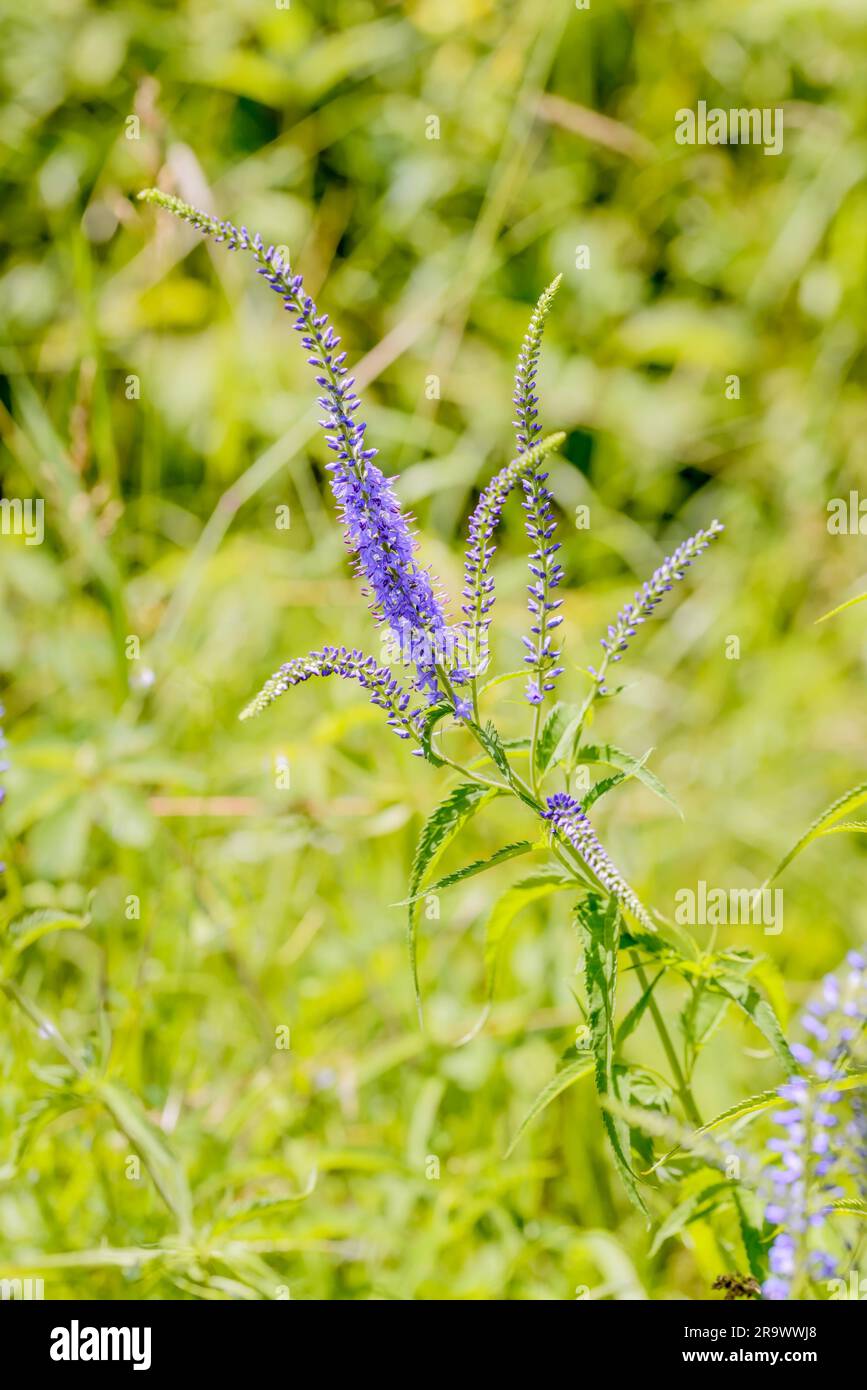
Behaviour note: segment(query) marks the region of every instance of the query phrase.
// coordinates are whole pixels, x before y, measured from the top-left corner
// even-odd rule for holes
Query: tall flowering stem
[[[778,1088],[778,1095],[789,1104],[774,1115],[783,1135],[772,1138],[767,1146],[775,1155],[775,1163],[764,1173],[764,1183],[771,1188],[764,1219],[777,1229],[769,1253],[770,1274],[763,1287],[764,1297],[775,1302],[800,1296],[807,1280],[830,1280],[839,1272],[840,1254],[833,1249],[830,1226],[835,1200],[847,1195],[845,1184],[854,1181],[857,1194],[863,1194],[865,1179],[865,1138],[863,1096],[843,1085],[851,1069],[864,1066],[867,1019],[867,961],[859,952],[850,952],[843,975],[831,974],[824,979],[820,996],[803,1015],[802,1024],[810,1043],[793,1044],[792,1052],[806,1073]]]
[[[244,720],[259,714],[289,689],[314,677],[338,676],[356,681],[370,693],[371,703],[385,710],[388,723],[402,740],[416,737],[415,717],[408,709],[411,697],[395,678],[388,667],[379,665],[374,657],[343,647],[327,646],[304,657],[293,659],[283,664],[265,684],[260,692],[241,713],[240,718]]]
[[[417,673],[417,685],[434,701],[440,693],[431,651],[445,626],[445,615],[429,574],[414,561],[416,542],[389,481],[372,461],[378,451],[365,445],[366,423],[355,418],[361,403],[345,365],[346,352],[337,352],[341,340],[303,287],[303,281],[270,245],[266,248],[260,236],[216,218],[156,189],[147,190],[138,196],[165,209],[229,249],[247,251],[270,287],[280,295],[293,320],[323,395],[318,398],[326,417],[320,422],[326,432],[326,443],[336,459],[328,465],[333,491],[345,529],[346,543],[355,557],[357,571],[368,583],[374,614],[412,647]]]
[[[635,893],[623,877],[600,842],[584,810],[574,798],[565,793],[557,793],[548,797],[542,818],[550,823],[553,830],[572,846],[603,887],[612,895],[650,932],[657,931],[651,918]]]
[[[525,698],[535,707],[531,743],[530,772],[534,793],[537,789],[536,750],[540,727],[541,705],[547,693],[553,691],[555,679],[563,670],[557,664],[560,653],[552,649],[550,635],[563,619],[551,616],[562,601],[551,601],[550,593],[559,583],[564,571],[552,558],[559,546],[551,543],[555,525],[551,508],[551,496],[545,485],[547,475],[539,475],[535,468],[522,478],[526,531],[533,547],[529,560],[532,581],[529,587],[529,610],[532,621],[530,638],[522,638],[529,651],[524,662],[531,668]],[[541,432],[538,416],[538,398],[535,387],[545,321],[561,280],[559,275],[538,299],[520,350],[516,370],[514,398],[517,418],[514,423],[519,454],[529,450]]]
[[[536,469],[546,455],[557,449],[566,437],[562,432],[557,432],[540,441],[501,469],[482,492],[469,520],[464,562],[463,611],[467,649],[472,657],[475,674],[483,673],[488,661],[488,635],[495,598],[495,589],[491,563],[496,550],[492,538],[500,520],[505,503],[513,489]]]

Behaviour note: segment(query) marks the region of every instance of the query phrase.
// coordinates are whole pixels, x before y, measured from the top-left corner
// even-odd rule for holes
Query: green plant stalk
[[[539,779],[536,761],[537,753],[537,747],[540,729],[542,705],[540,701],[534,708],[533,724],[532,728],[530,754],[530,777],[533,796],[538,799],[539,791]]]
[[[702,1120],[691,1087],[685,1076],[668,1030],[652,992],[647,1006],[671,1070],[675,1088],[689,1122],[696,1128],[701,1128]],[[565,854],[552,844],[554,854],[581,887],[587,887],[588,879],[575,862],[575,855],[567,846]],[[507,757],[513,794],[518,787],[533,800],[537,808],[541,811],[537,789],[531,789],[515,771]],[[647,989],[649,983],[643,966],[636,955],[632,953],[633,966],[643,991]],[[501,786],[447,759],[443,759],[465,775],[483,784]],[[453,699],[454,693],[444,672],[439,673]],[[473,730],[476,740],[485,752],[484,746]]]
[[[697,1128],[701,1127],[702,1121],[690,1086],[683,1072],[667,1027],[652,992],[648,1001],[648,1008],[674,1077],[676,1091],[680,1098],[687,1118]],[[649,983],[643,966],[633,951],[631,955],[636,975],[643,991],[647,990]]]

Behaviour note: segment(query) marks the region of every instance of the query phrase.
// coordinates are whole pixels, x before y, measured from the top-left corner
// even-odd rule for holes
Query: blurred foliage
[[[0,648],[12,761],[4,816],[7,916],[44,912],[15,962],[0,1039],[0,1272],[42,1272],[48,1297],[553,1298],[704,1297],[728,1260],[706,1223],[657,1248],[617,1186],[591,1085],[580,1081],[552,1102],[504,1162],[510,1138],[574,1040],[577,939],[562,894],[530,903],[510,932],[490,1023],[462,1048],[484,994],[481,934],[494,876],[456,887],[423,932],[427,1034],[417,1030],[400,907],[419,821],[443,790],[442,774],[413,762],[355,690],[305,687],[250,727],[235,714],[279,661],[330,639],[378,649],[334,524],[306,366],[276,300],[238,263],[133,201],[154,182],[286,245],[358,363],[372,437],[418,519],[424,552],[452,595],[459,591],[462,522],[480,486],[510,454],[511,367],[533,300],[559,270],[564,274],[541,371],[544,426],[569,432],[551,479],[563,520],[570,699],[607,620],[672,545],[717,514],[728,531],[664,622],[642,631],[617,708],[600,712],[598,731],[651,761],[684,810],[684,821],[633,783],[600,831],[642,898],[670,914],[679,886],[759,884],[818,809],[863,776],[865,634],[858,606],[817,628],[814,619],[866,586],[863,540],[827,533],[827,502],[860,486],[867,461],[867,207],[863,9],[855,0],[663,4],[336,0],[292,4],[49,0],[32,10],[4,0],[0,137],[6,253],[0,279],[3,493],[46,500],[46,544],[2,536]],[[862,837],[840,835],[811,848],[787,874],[783,933],[728,927],[726,941],[768,951],[780,999],[794,1005],[864,932]],[[779,1080],[760,1036],[741,1023],[711,1042],[695,1079],[707,1115]],[[783,109],[785,148],[677,146],[673,113],[698,102]],[[498,557],[497,669],[515,667],[524,615],[525,547],[515,506]],[[501,821],[496,805],[469,828],[443,870],[489,853],[527,830]],[[500,719],[522,733],[525,707],[509,683],[491,693]],[[645,1066],[661,1062],[645,1022],[629,1044]],[[577,506],[590,506],[589,530],[573,526]]]

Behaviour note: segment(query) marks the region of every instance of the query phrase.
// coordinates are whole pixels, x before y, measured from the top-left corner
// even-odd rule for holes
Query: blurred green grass
[[[481,929],[493,879],[467,883],[425,927],[422,966],[429,1034],[417,1032],[399,908],[418,823],[444,789],[436,772],[412,763],[354,691],[302,688],[250,727],[235,714],[280,660],[331,639],[377,649],[332,517],[306,367],[277,303],[244,268],[135,204],[135,192],[156,181],[287,246],[360,364],[371,434],[418,520],[425,556],[456,595],[463,523],[476,491],[510,452],[511,369],[532,301],[563,270],[541,374],[544,425],[569,432],[551,479],[563,519],[568,668],[574,693],[610,614],[685,533],[719,514],[728,531],[671,611],[636,642],[624,693],[597,729],[651,761],[686,813],[682,823],[637,788],[599,817],[606,841],[643,898],[670,912],[679,886],[759,883],[813,814],[860,776],[865,738],[863,609],[816,628],[816,617],[865,585],[863,540],[827,534],[826,505],[864,477],[867,253],[862,26],[857,4],[613,5],[582,11],[525,3],[313,4],[284,11],[242,0],[214,7],[50,0],[37,15],[4,6],[2,62],[10,94],[0,112],[6,254],[0,281],[3,493],[46,497],[46,545],[2,537],[0,647],[12,764],[5,818],[9,907],[92,913],[87,930],[44,937],[23,954],[18,978],[76,1052],[132,1097],[170,1151],[153,1159],[189,1181],[201,1253],[148,1256],[178,1225],[149,1173],[124,1175],[131,1142],[103,1097],[56,1071],[51,1042],[9,1011],[1,1040],[0,1267],[42,1270],[48,1297],[219,1296],[562,1298],[587,1285],[598,1296],[703,1297],[721,1261],[707,1230],[649,1259],[647,1235],[615,1186],[593,1096],[579,1084],[552,1106],[504,1164],[507,1142],[573,1036],[576,939],[561,897],[528,908],[509,937],[492,1023],[471,1046],[454,1049],[482,1001]],[[730,928],[731,941],[768,950],[792,1007],[864,932],[859,838],[836,837],[789,871],[781,936]],[[784,108],[785,153],[675,145],[674,111],[697,102]],[[739,1048],[713,1041],[697,1089],[708,1113],[776,1080],[755,1035],[742,1030]],[[516,508],[498,551],[495,665],[514,667],[523,623],[524,545]],[[516,833],[495,815],[468,831],[450,865],[490,852]],[[157,798],[236,797],[235,814],[167,816]],[[496,691],[497,716],[517,732],[523,705],[509,684]],[[571,524],[577,505],[590,505],[589,531]],[[276,508],[289,505],[291,530],[276,529]],[[285,757],[292,785],[274,785]]]

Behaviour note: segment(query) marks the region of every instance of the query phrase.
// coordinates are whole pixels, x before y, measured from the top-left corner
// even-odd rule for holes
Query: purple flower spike
[[[361,403],[345,365],[345,352],[337,353],[340,339],[303,287],[303,281],[271,247],[265,248],[260,236],[216,219],[170,195],[151,189],[138,196],[167,210],[231,250],[249,251],[270,287],[282,297],[285,307],[294,317],[294,325],[323,394],[318,399],[326,415],[320,422],[335,460],[328,465],[333,490],[357,572],[368,582],[372,612],[402,639],[411,641],[420,655],[416,665],[418,689],[426,689],[432,699],[439,693],[435,665],[429,650],[445,626],[445,616],[428,571],[418,566],[414,558],[416,543],[389,481],[372,461],[377,451],[365,445],[366,424],[355,417]]]
[[[527,702],[537,705],[555,688],[555,679],[565,669],[559,664],[560,648],[553,647],[551,634],[563,622],[557,612],[563,600],[551,600],[551,594],[563,578],[563,569],[554,557],[560,545],[551,541],[556,527],[551,511],[551,495],[546,486],[547,475],[534,472],[523,480],[526,533],[535,547],[528,560],[533,582],[528,587],[532,639],[523,639],[528,648],[528,655],[523,659],[532,671],[526,692]]]
[[[629,603],[619,612],[614,623],[609,625],[607,637],[601,640],[605,655],[596,676],[597,685],[601,694],[606,694],[605,673],[609,662],[620,661],[637,629],[652,613],[677,581],[682,579],[685,571],[693,562],[725,528],[715,519],[706,530],[701,530],[678,546],[671,556],[667,557]]]
[[[255,716],[276,700],[290,688],[311,678],[337,675],[345,679],[353,679],[370,692],[371,703],[385,710],[388,723],[401,739],[408,739],[414,732],[414,714],[408,710],[411,694],[401,686],[388,667],[378,665],[375,658],[344,647],[325,646],[321,651],[285,662],[240,715],[241,720]]]
[[[655,932],[656,928],[637,896],[621,875],[603,847],[581,805],[572,797],[564,793],[557,793],[547,798],[547,809],[542,814],[558,833],[574,847],[605,889],[619,900],[648,931]]]
[[[539,475],[535,467],[521,478],[524,492],[525,528],[534,548],[528,560],[533,582],[529,587],[529,612],[533,621],[531,631],[533,640],[523,639],[529,653],[524,659],[531,671],[525,695],[531,705],[538,706],[554,688],[554,681],[563,668],[556,665],[561,652],[552,649],[550,634],[563,619],[550,616],[562,602],[550,602],[550,591],[557,586],[563,574],[562,568],[552,558],[559,546],[550,543],[555,527],[551,509],[551,495],[545,486],[546,475]],[[514,398],[518,417],[514,422],[519,453],[524,453],[536,442],[541,429],[538,419],[538,397],[534,389],[545,321],[562,277],[558,276],[540,297],[533,312],[518,358]]]
[[[491,539],[500,519],[506,500],[517,483],[533,473],[545,456],[557,448],[566,436],[561,432],[550,435],[514,459],[495,476],[483,491],[470,518],[464,564],[463,613],[465,617],[466,646],[475,672],[480,674],[487,666],[487,633],[490,626],[495,594],[491,564],[496,548]]]

